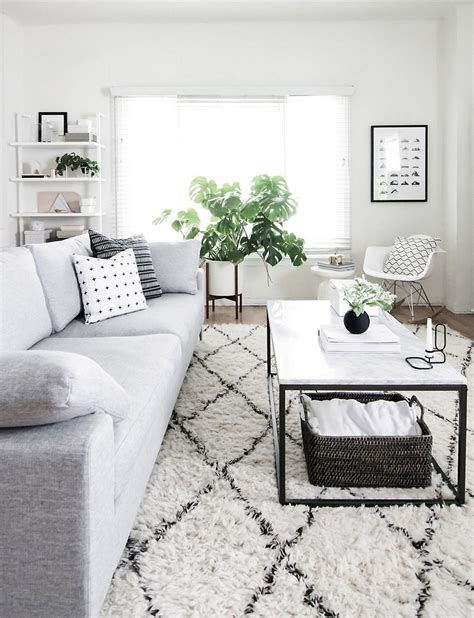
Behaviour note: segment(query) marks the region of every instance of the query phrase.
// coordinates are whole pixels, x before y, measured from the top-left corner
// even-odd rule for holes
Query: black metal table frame
[[[271,350],[272,344],[269,317],[267,311],[267,377],[272,423],[276,476],[279,500],[281,504],[335,507],[346,506],[392,506],[409,504],[418,505],[452,504],[461,505],[465,503],[466,436],[467,432],[466,424],[467,420],[467,385],[450,384],[440,385],[429,385],[425,384],[413,385],[391,385],[386,388],[382,385],[327,384],[323,385],[291,384],[292,385],[278,384],[278,423],[273,390],[273,376],[277,376],[277,372],[272,372],[271,363]],[[300,391],[377,391],[381,392],[396,391],[438,391],[457,392],[459,399],[457,471],[457,487],[452,483],[437,461],[432,457],[432,465],[441,476],[453,494],[453,498],[407,499],[376,499],[354,498],[345,499],[339,498],[332,499],[316,498],[291,498],[286,496],[286,392],[295,390]]]

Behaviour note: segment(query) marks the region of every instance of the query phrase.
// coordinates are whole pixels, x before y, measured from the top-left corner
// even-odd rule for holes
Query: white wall
[[[473,194],[474,160],[473,156],[474,106],[474,40],[473,36],[474,12],[472,6],[463,6],[455,9],[440,25],[440,74],[439,79],[442,120],[444,125],[443,144],[443,158],[444,178],[442,195],[445,209],[445,230],[447,254],[447,303],[453,311],[461,312],[474,311],[474,233]]]
[[[39,110],[67,110],[72,117],[102,110],[109,118],[104,140],[110,145],[111,129],[109,87],[121,85],[278,85],[355,85],[352,108],[352,212],[353,248],[360,269],[366,245],[390,244],[396,235],[421,232],[444,238],[444,216],[441,189],[440,131],[438,103],[438,25],[436,21],[412,21],[363,22],[251,23],[115,25],[70,25],[26,28],[25,111],[35,113]],[[370,124],[429,124],[429,203],[375,204],[370,203]],[[312,297],[315,285],[306,266],[299,272],[283,266],[275,276],[279,283],[268,290],[268,296]],[[262,298],[260,266],[247,266],[246,295],[248,299]],[[440,272],[430,290],[435,301],[443,299],[443,278]],[[104,199],[108,212],[113,213],[111,182],[104,187]],[[111,152],[108,148],[104,164],[104,177],[111,178]],[[157,213],[165,205],[157,204]]]
[[[16,228],[15,222],[9,216],[9,212],[14,212],[16,201],[16,188],[13,183],[8,182],[8,178],[14,175],[15,165],[15,159],[14,150],[7,144],[14,139],[15,131],[15,111],[21,108],[24,103],[23,95],[24,75],[23,77],[24,29],[8,17],[0,13],[0,247],[16,244],[15,232]]]

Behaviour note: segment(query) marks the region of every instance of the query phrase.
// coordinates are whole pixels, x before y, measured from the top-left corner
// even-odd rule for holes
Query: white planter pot
[[[209,294],[216,296],[231,296],[235,294],[235,269],[234,264],[228,261],[209,261]],[[238,294],[242,293],[242,271],[241,264],[238,265]]]

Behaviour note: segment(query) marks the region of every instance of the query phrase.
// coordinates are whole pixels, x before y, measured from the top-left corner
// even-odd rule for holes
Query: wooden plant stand
[[[206,262],[206,319],[209,319],[209,303],[212,302],[212,310],[215,311],[215,300],[226,299],[235,302],[235,319],[238,320],[239,312],[242,313],[242,293],[238,293],[239,286],[238,275],[238,266],[234,265],[234,295],[224,296],[213,295],[209,293],[209,280],[210,276],[209,269],[209,263]]]

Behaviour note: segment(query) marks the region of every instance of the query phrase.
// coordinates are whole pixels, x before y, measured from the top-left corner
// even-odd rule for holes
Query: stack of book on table
[[[346,352],[399,353],[401,350],[399,337],[383,324],[371,324],[369,328],[365,333],[359,334],[352,334],[348,332],[342,323],[338,324],[323,325],[320,327],[319,338],[321,346],[325,352]]]
[[[58,239],[65,239],[76,236],[81,235],[85,231],[85,226],[80,224],[75,225],[62,225],[61,228],[56,231],[56,235]]]
[[[336,272],[345,271],[349,271],[354,270],[355,266],[354,261],[351,259],[345,261],[341,264],[332,264],[326,261],[318,261],[316,266],[320,269],[331,271],[338,271]]]

